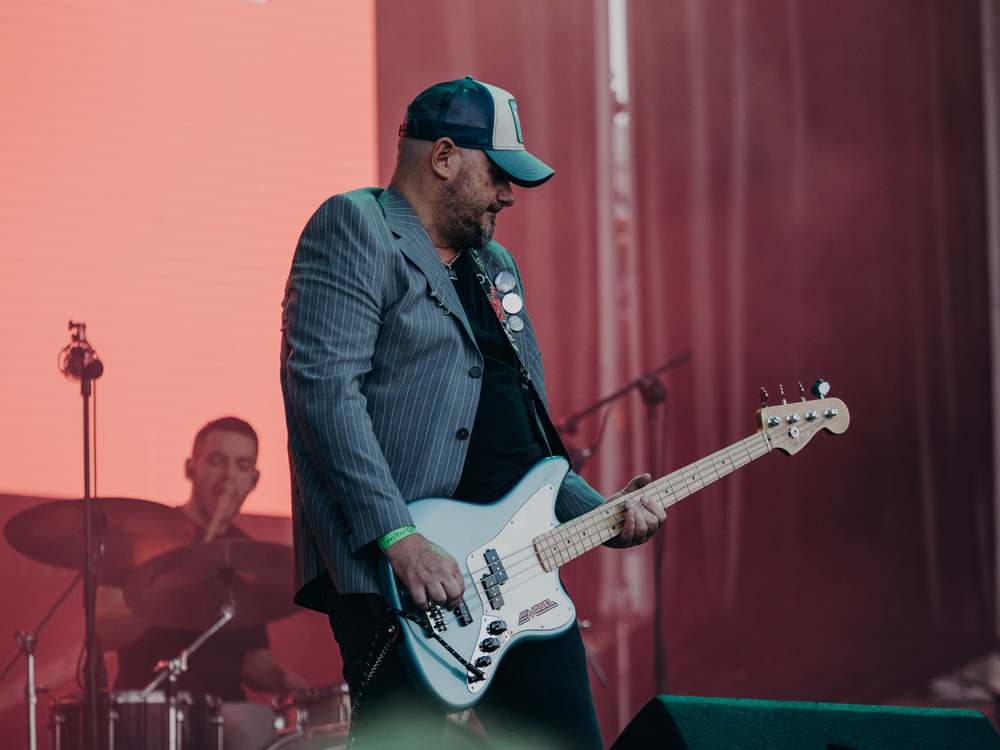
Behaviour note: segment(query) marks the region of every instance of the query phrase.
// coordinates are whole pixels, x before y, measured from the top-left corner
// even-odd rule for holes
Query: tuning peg
[[[803,402],[807,401],[806,400],[805,391],[804,387],[801,382],[799,380],[798,384],[800,391],[800,400]]]
[[[759,397],[761,400],[763,408],[767,408],[767,404],[768,394],[764,387],[760,387]]]
[[[782,404],[787,406],[787,402],[785,398],[783,387],[783,385],[779,385],[779,389],[782,397]]]
[[[824,399],[830,391],[830,384],[822,379],[818,379],[810,389],[811,393],[820,399]]]

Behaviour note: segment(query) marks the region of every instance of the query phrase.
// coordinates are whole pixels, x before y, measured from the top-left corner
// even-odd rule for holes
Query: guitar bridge
[[[429,633],[434,632],[441,633],[447,630],[447,623],[446,623],[443,610],[437,605],[432,603],[425,614],[426,622],[424,627]]]

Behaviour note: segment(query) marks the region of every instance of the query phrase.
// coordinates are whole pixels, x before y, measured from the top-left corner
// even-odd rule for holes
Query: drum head
[[[283,736],[264,750],[343,750],[347,747],[348,727],[346,726],[320,731],[310,731]],[[445,724],[444,738],[441,746],[442,750],[489,750],[493,746],[485,736],[475,729],[461,724],[450,718]]]
[[[291,734],[280,738],[275,742],[264,750],[344,750],[347,745],[347,726],[334,729]]]

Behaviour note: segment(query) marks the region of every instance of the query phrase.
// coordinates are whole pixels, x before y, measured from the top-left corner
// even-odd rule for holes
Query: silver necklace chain
[[[457,273],[453,270],[453,266],[460,258],[464,250],[464,248],[457,252],[450,262],[445,262],[444,264],[448,274],[449,279],[452,281],[458,281]]]

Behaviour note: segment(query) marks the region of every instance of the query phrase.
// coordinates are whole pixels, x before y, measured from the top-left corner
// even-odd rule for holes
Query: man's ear
[[[193,481],[194,467],[194,463],[192,458],[186,458],[184,468],[185,477],[188,479]]]
[[[461,158],[458,148],[450,138],[444,137],[435,142],[429,154],[431,168],[438,177],[446,180],[453,176],[457,173]]]

